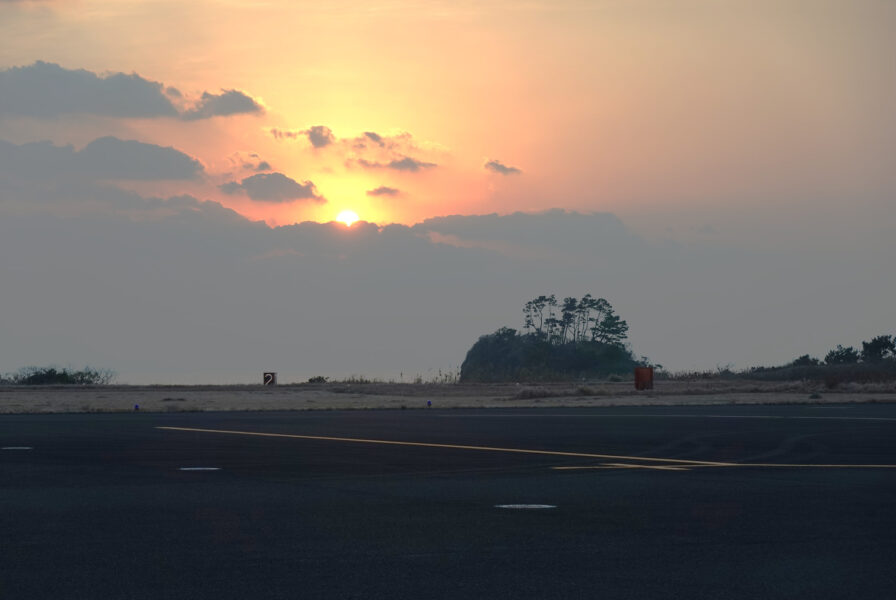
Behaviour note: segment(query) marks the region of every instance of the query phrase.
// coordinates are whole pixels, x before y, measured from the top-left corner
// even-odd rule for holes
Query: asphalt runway
[[[754,406],[575,409],[352,411],[341,412],[3,415],[0,421],[0,594],[2,600],[50,598],[218,599],[231,598],[713,598],[894,598],[896,587],[896,404],[830,406]],[[542,505],[546,508],[506,508],[502,505]]]

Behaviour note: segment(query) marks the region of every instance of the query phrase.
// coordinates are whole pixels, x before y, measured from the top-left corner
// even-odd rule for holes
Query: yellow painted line
[[[722,467],[747,467],[770,468],[825,468],[872,469],[876,468],[889,469],[895,469],[896,465],[884,464],[818,464],[804,463],[800,464],[784,463],[727,463],[715,465],[703,465],[699,464],[678,466],[644,465],[629,465],[621,463],[604,463],[600,465],[562,466],[550,467],[554,470],[576,470],[622,468],[640,468],[666,470],[686,471],[694,468],[715,466]]]
[[[611,470],[624,468],[619,466],[597,465],[584,465],[582,466],[555,466],[550,468],[553,470]]]
[[[575,470],[598,469],[616,469],[635,468],[657,470],[684,471],[689,470],[691,467],[683,466],[651,465],[616,463],[603,463],[605,464],[591,466],[587,465],[579,466],[560,466],[550,467],[554,470]]]
[[[648,465],[629,464],[621,463],[607,463],[613,466],[624,468],[639,468],[661,470],[669,470],[678,471],[689,470],[689,467],[679,466]]]
[[[677,470],[685,470],[696,467],[737,467],[784,468],[842,468],[869,469],[873,468],[896,469],[896,465],[880,464],[804,464],[719,462],[678,459],[570,452],[542,450],[447,444],[354,438],[259,432],[159,426],[155,429],[178,431],[284,438],[324,441],[452,449],[511,453],[586,458],[635,461],[653,463],[668,463],[674,466],[613,463],[605,463],[601,466],[585,466],[551,467],[555,469],[598,468],[610,467],[615,468],[639,468]]]
[[[226,430],[160,426],[155,429],[179,431],[284,438],[355,443],[438,448],[511,453],[588,458],[670,463],[678,465],[723,466],[738,466],[734,463],[729,463],[676,459],[629,456],[601,454],[495,447],[415,442],[322,436]]]

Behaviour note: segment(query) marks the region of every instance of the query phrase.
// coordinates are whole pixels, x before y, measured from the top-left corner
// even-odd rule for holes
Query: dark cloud
[[[314,184],[310,181],[299,183],[281,173],[275,172],[258,174],[245,178],[239,182],[233,181],[220,185],[219,189],[224,193],[232,195],[244,193],[253,200],[257,201],[278,203],[309,199],[319,203],[327,201],[318,194]]]
[[[77,152],[72,146],[55,146],[47,141],[17,145],[0,141],[0,172],[9,177],[21,180],[36,179],[45,180],[76,178],[81,180],[100,179],[153,180],[184,180],[193,179],[201,175],[204,169],[199,161],[176,149],[132,140],[124,140],[108,136],[93,141]]]
[[[378,134],[374,132],[364,132],[364,136],[378,145],[382,147],[384,144],[383,137]]]
[[[692,246],[654,245],[633,235],[620,220],[608,214],[549,213],[445,217],[413,227],[306,223],[273,228],[243,218],[219,205],[186,197],[157,199],[113,189],[64,191],[57,204],[100,198],[104,204],[95,213],[23,212],[19,196],[0,178],[0,275],[3,311],[17,318],[4,320],[0,362],[11,370],[27,361],[43,365],[74,360],[116,370],[124,383],[255,381],[261,368],[280,371],[283,381],[304,381],[313,375],[390,377],[459,365],[475,339],[502,326],[522,328],[521,304],[542,293],[579,297],[585,293],[607,298],[630,326],[632,348],[674,369],[712,367],[720,360],[743,366],[785,362],[803,353],[822,354],[838,343],[857,345],[857,322],[849,321],[807,347],[808,334],[832,327],[831,315],[854,302],[856,285],[866,292],[874,322],[886,322],[895,294],[891,255],[870,244],[859,249],[791,253],[765,249],[755,252],[714,242]],[[778,299],[772,312],[766,303],[771,292]]]
[[[279,140],[286,139],[296,139],[302,136],[307,137],[309,141],[314,148],[322,148],[330,145],[337,140],[329,127],[321,125],[316,125],[304,130],[287,130],[275,128],[269,129],[270,133],[274,138]]]
[[[511,166],[507,166],[496,160],[489,160],[484,166],[485,169],[504,175],[513,175],[523,173],[520,169]]]
[[[38,61],[31,65],[0,70],[0,116],[49,118],[72,114],[87,114],[120,118],[153,118],[168,117],[192,120],[243,113],[257,113],[263,110],[261,106],[243,92],[236,90],[226,90],[219,94],[204,93],[197,104],[182,110],[178,108],[183,98],[179,90],[144,78],[136,74],[114,73],[101,76],[83,69],[66,69],[57,64]]]
[[[94,140],[77,153],[77,158],[87,171],[100,178],[145,180],[166,179],[192,179],[203,171],[202,165],[195,159],[171,147],[164,147],[132,140],[122,140],[110,136]]]
[[[372,169],[387,168],[400,171],[417,172],[423,169],[437,167],[437,164],[418,160],[410,157],[404,157],[400,159],[396,159],[386,162],[371,161],[366,159],[356,159],[356,163],[366,168]]]
[[[454,237],[472,243],[502,243],[512,247],[523,247],[533,250],[537,248],[547,255],[555,252],[586,257],[589,251],[637,253],[637,248],[643,244],[643,240],[631,232],[618,217],[610,213],[585,214],[557,209],[537,213],[518,212],[506,215],[493,214],[477,215],[456,215],[430,218],[415,226],[415,230],[431,232]]]
[[[386,186],[381,186],[374,189],[366,191],[367,196],[397,196],[401,193],[399,189],[394,188]]]
[[[208,92],[204,92],[199,102],[191,109],[184,112],[182,116],[185,120],[193,120],[209,118],[219,116],[226,116],[240,114],[262,113],[263,109],[255,100],[238,90],[222,90],[222,94],[212,94]]]
[[[276,139],[295,139],[305,133],[302,131],[284,130],[276,128],[271,128],[270,131],[271,135]]]
[[[422,169],[432,168],[438,166],[434,163],[426,162],[414,159],[410,157],[403,157],[405,158],[390,161],[387,165],[388,168],[396,170],[405,171],[416,172]]]
[[[309,140],[313,147],[318,148],[325,147],[331,144],[335,139],[331,130],[325,126],[320,125],[318,126],[313,126],[306,131]]]
[[[56,64],[39,61],[30,66],[14,67],[0,72],[0,116],[51,117],[66,114],[92,114],[115,117],[178,117],[178,111],[164,92],[162,84],[145,79],[135,74],[116,73],[102,77],[84,69],[72,70],[65,69]]]
[[[259,172],[272,170],[272,166],[267,160],[263,160],[257,153],[252,152],[248,153],[241,152],[237,152],[230,156],[231,163],[238,169]]]
[[[413,151],[418,149],[412,141],[412,135],[406,132],[388,136],[381,135],[372,131],[366,131],[360,136],[353,138],[347,138],[343,141],[348,144],[353,148],[359,150],[370,148],[372,142],[374,150],[378,148],[394,151],[408,152]]]

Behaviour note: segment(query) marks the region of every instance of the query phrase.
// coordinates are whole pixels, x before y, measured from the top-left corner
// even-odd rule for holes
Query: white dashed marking
[[[497,504],[494,508],[509,509],[535,510],[538,509],[549,509],[556,508],[556,505],[542,504]]]

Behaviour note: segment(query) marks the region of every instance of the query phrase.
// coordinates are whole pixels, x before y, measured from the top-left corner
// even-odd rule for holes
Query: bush
[[[820,360],[811,356],[807,354],[799,357],[791,362],[790,366],[796,367],[805,366],[816,366],[820,364]]]
[[[70,370],[66,368],[59,369],[52,367],[26,367],[7,377],[2,382],[14,385],[107,385],[115,378],[115,373],[110,370],[95,369],[87,367],[79,371]]]

